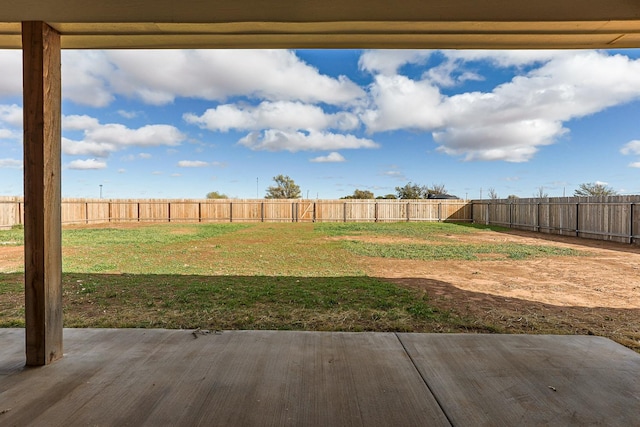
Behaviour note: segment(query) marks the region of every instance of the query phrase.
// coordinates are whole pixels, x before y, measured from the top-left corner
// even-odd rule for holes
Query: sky
[[[336,199],[366,189],[381,197],[410,182],[421,185],[444,184],[449,193],[468,199],[486,198],[490,188],[502,196],[534,197],[541,189],[550,196],[571,196],[580,183],[602,183],[622,194],[640,194],[640,50],[597,51],[371,50],[141,50],[84,51],[62,51],[62,197],[111,198],[202,198],[214,190],[233,198],[263,198],[275,175],[289,175],[300,187],[304,198]],[[21,51],[0,50],[0,196],[23,195]]]

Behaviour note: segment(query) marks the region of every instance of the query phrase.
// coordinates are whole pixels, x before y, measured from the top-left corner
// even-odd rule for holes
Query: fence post
[[[439,201],[438,206],[438,222],[441,222],[442,215],[441,211],[441,207],[442,205]]]
[[[264,202],[261,202],[260,204],[260,208],[261,222],[264,222],[265,217],[264,214]]]
[[[407,202],[406,211],[406,217],[408,223],[410,220],[410,202]]]
[[[229,202],[230,212],[230,222],[233,222],[233,202]]]
[[[343,204],[343,221],[346,222],[347,222],[347,204],[345,201]]]
[[[171,222],[171,204],[172,203],[168,202],[168,222]]]
[[[378,214],[379,216],[378,209],[378,203],[376,202],[374,202],[374,222],[378,222]]]
[[[513,202],[510,202],[509,205],[509,228],[513,228]]]
[[[112,208],[110,200],[108,203],[108,222],[111,222],[112,214]]]
[[[629,219],[630,217],[629,224],[629,244],[633,243],[634,236],[633,229],[633,220],[634,202],[630,203],[630,210]]]
[[[202,204],[200,201],[198,204],[198,222],[202,222]]]
[[[490,215],[490,204],[488,201],[486,205],[487,207],[486,224],[489,225],[491,224]]]
[[[576,237],[579,237],[580,230],[579,213],[579,202],[577,202],[576,205]]]
[[[85,223],[87,224],[89,223],[88,208],[88,202],[85,202],[85,221],[86,219]]]
[[[312,222],[316,223],[316,202],[313,202],[313,213]]]

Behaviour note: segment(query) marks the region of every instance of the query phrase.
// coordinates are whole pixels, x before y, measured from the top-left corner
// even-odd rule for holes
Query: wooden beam
[[[389,0],[230,0],[109,0],[8,0],[0,7],[0,48],[20,48],[20,21],[44,21],[61,34],[62,47],[72,49],[139,48],[453,48],[488,49],[513,48],[523,49],[544,48],[621,48],[640,47],[640,3],[632,0],[400,0],[389,7]]]
[[[61,222],[61,64],[60,35],[45,23],[38,21],[22,22],[23,64],[24,156],[25,236],[25,312],[26,334],[26,363],[31,366],[44,365],[62,357],[62,287]]]

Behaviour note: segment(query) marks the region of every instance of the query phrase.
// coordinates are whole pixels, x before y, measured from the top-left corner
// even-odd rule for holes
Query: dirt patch
[[[579,333],[609,336],[634,349],[640,350],[640,247],[608,242],[586,241],[582,239],[555,236],[542,241],[537,233],[508,233],[485,232],[477,234],[449,236],[453,240],[463,243],[515,243],[573,248],[587,254],[583,256],[538,258],[526,260],[426,261],[375,258],[362,258],[368,275],[385,278],[404,285],[424,289],[436,305],[462,316],[481,320],[485,324],[494,324],[499,331],[550,333]]]
[[[15,272],[23,267],[24,259],[24,250],[23,246],[0,246],[0,273],[4,273]]]
[[[338,241],[357,241],[366,243],[383,244],[425,244],[428,240],[422,239],[408,238],[404,237],[377,235],[349,235],[345,236],[338,236],[326,237],[327,240]],[[428,242],[430,244],[435,242]]]

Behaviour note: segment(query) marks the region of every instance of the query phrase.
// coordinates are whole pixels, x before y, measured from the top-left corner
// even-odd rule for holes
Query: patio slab
[[[267,331],[227,331],[195,334],[186,330],[130,329],[64,329],[65,358],[40,368],[24,368],[24,329],[0,329],[0,425],[17,426],[165,426],[217,425],[226,426],[318,426],[618,425],[635,425],[640,408],[640,355],[605,338],[576,336],[474,335]]]

